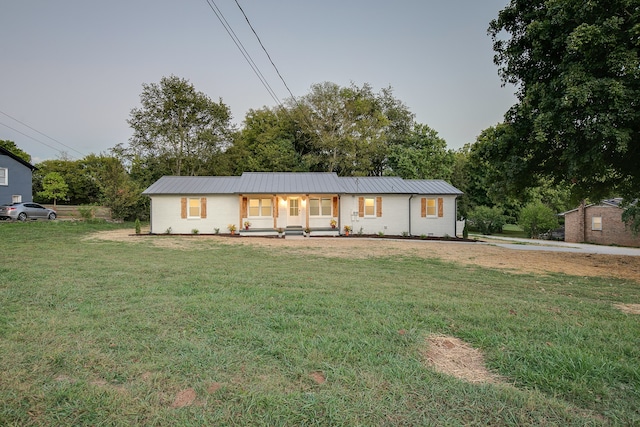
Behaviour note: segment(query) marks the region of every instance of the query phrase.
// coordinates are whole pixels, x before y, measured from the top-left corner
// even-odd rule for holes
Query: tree
[[[53,200],[55,206],[58,199],[62,199],[65,198],[68,192],[68,187],[62,176],[56,172],[49,172],[43,179],[42,184],[43,190],[37,194],[48,200]]]
[[[521,209],[520,215],[519,224],[524,230],[530,238],[536,238],[541,234],[557,227],[558,225],[558,220],[553,210],[540,202],[531,202]]]
[[[393,97],[390,87],[375,95],[370,85],[342,87],[334,83],[327,82],[313,85],[310,93],[297,99],[288,100],[291,114],[298,129],[295,146],[310,171],[335,172],[343,176],[378,176],[384,174],[388,153],[388,147],[391,142],[403,137],[411,128],[413,116],[404,105]]]
[[[636,0],[591,0],[587,2],[575,0],[513,0],[490,24],[489,30],[496,54],[494,58],[504,82],[517,85],[518,103],[509,110],[505,117],[509,132],[492,147],[492,159],[508,181],[518,188],[531,187],[540,176],[550,177],[554,183],[571,182],[575,193],[581,197],[600,198],[616,192],[630,199],[636,197],[640,182],[640,59],[639,55],[640,9]]]
[[[406,179],[441,179],[450,180],[452,172],[454,160],[453,152],[447,149],[445,140],[438,136],[437,132],[426,125],[415,123],[411,132],[405,138],[395,143],[389,147],[388,162],[388,174],[399,176]]]
[[[160,84],[143,84],[143,91],[140,97],[142,107],[132,109],[128,122],[134,132],[128,150],[121,150],[130,159],[153,159],[167,168],[174,175],[187,175],[210,174],[215,171],[207,170],[207,166],[228,146],[232,129],[230,109],[220,100],[217,104],[203,93],[198,91],[186,80],[173,76],[161,78]]]
[[[112,217],[119,220],[136,218],[141,217],[146,218],[148,210],[144,204],[145,199],[141,196],[142,191],[131,178],[120,161],[116,157],[101,156],[99,159],[100,168],[96,171],[96,177],[99,183],[101,191],[101,201],[103,205],[110,208]]]
[[[25,161],[29,163],[31,162],[31,157],[28,153],[17,147],[14,141],[7,140],[0,140],[0,146]]]

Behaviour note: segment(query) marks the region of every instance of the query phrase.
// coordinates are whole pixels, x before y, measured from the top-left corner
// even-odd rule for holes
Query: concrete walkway
[[[568,252],[576,253],[593,254],[623,255],[626,256],[640,256],[640,248],[619,247],[577,243],[569,243],[561,241],[542,240],[519,238],[496,236],[470,235],[471,238],[476,238],[488,244],[516,250],[533,251]]]

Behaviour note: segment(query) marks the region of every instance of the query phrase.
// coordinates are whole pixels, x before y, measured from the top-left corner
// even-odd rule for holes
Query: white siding
[[[386,235],[402,235],[403,232],[409,232],[408,204],[409,196],[405,195],[346,195],[341,197],[341,226],[343,230],[345,225],[352,226],[352,233],[375,234],[382,232]],[[358,213],[359,205],[359,197],[372,198],[382,197],[382,216],[363,217],[359,217]]]
[[[216,227],[220,229],[220,233],[228,233],[227,226],[234,223],[239,231],[240,227],[239,221],[239,203],[237,195],[204,195],[186,196],[151,196],[151,233],[164,234],[170,227],[173,234],[189,234],[196,228],[200,234],[213,234]],[[181,218],[181,197],[188,197],[207,198],[207,218]]]
[[[411,217],[412,221],[411,234],[415,236],[419,236],[424,235],[429,236],[442,237],[446,235],[452,237],[456,237],[456,196],[447,195],[414,195],[411,201]],[[436,217],[421,217],[422,209],[421,198],[436,198]],[[443,198],[443,217],[437,217],[437,198]]]

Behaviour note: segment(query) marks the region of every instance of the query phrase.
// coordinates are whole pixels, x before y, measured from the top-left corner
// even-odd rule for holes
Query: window
[[[12,195],[12,203],[21,203],[22,201],[22,196],[20,195]]]
[[[599,231],[603,230],[602,229],[602,217],[600,216],[593,216],[592,219],[592,230]]]
[[[309,216],[331,216],[332,212],[332,200],[329,198],[310,198],[309,203]]]
[[[364,205],[364,216],[375,216],[375,199],[373,198],[365,198]]]
[[[6,168],[0,168],[0,185],[8,185],[8,169]]]
[[[437,215],[436,208],[436,199],[434,198],[427,198],[426,201],[426,216],[435,216]]]
[[[272,214],[272,199],[268,198],[259,199],[255,198],[249,200],[249,217],[270,217]]]
[[[199,218],[201,217],[200,212],[201,207],[200,200],[199,198],[189,198],[188,213],[188,218]]]

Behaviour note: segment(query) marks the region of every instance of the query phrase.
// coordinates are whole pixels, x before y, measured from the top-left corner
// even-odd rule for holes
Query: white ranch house
[[[353,233],[394,235],[431,236],[439,237],[456,235],[456,199],[463,193],[443,180],[407,180],[397,177],[339,177],[334,173],[245,173],[241,176],[197,177],[164,176],[142,192],[151,198],[151,234],[190,234],[197,230],[201,234],[213,234],[217,228],[221,233],[228,233],[228,225],[233,224],[241,235],[277,235],[279,228],[287,234],[299,234],[308,227],[313,235],[337,235],[345,233],[344,226],[350,226]],[[247,231],[244,226],[245,222],[252,223]],[[333,219],[336,224],[335,229],[330,225]]]

